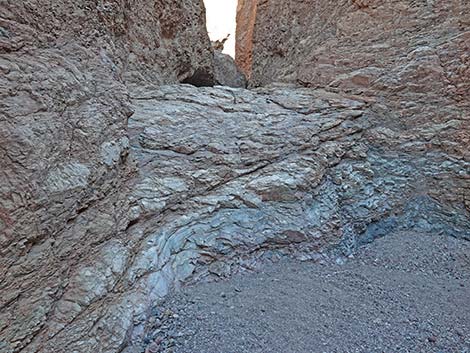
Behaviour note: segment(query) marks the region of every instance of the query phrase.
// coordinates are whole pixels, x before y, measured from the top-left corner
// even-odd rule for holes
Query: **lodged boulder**
[[[216,84],[224,86],[235,87],[246,87],[246,80],[245,76],[237,66],[234,60],[231,56],[216,50],[214,53],[214,66],[215,78]]]

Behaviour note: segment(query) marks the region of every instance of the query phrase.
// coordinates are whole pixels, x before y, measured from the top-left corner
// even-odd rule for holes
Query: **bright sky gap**
[[[213,41],[223,39],[230,33],[230,38],[225,44],[224,50],[223,52],[232,56],[233,58],[235,55],[235,40],[236,16],[237,0],[204,0],[206,11],[206,16],[208,32],[211,40]]]

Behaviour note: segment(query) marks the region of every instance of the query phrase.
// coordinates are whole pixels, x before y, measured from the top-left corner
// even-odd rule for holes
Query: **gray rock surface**
[[[459,92],[466,84],[466,35],[436,27],[436,33],[448,33],[448,40],[437,45],[413,47],[384,80],[389,95],[348,91],[343,84],[328,85],[325,89],[298,88],[282,85],[253,90],[226,88],[198,88],[187,85],[155,86],[183,81],[196,85],[213,84],[213,57],[205,30],[201,1],[146,0],[135,3],[120,1],[0,1],[0,268],[0,352],[124,352],[129,341],[142,341],[154,302],[182,283],[225,276],[289,254],[302,259],[314,259],[329,250],[348,255],[361,243],[400,229],[422,230],[465,239],[470,239],[469,130],[468,98]],[[443,70],[434,70],[436,61]]]
[[[125,82],[175,82],[189,78],[199,70],[213,76],[213,58],[204,22],[202,1],[194,0],[179,1],[149,0],[136,2],[120,1],[57,1],[43,0],[10,1],[0,1],[0,300],[0,352],[116,352],[128,339],[129,329],[132,325],[132,308],[120,306],[120,294],[113,292],[132,254],[128,252],[125,230],[128,224],[127,182],[133,167],[129,155],[127,120],[132,110]]]
[[[214,66],[215,78],[216,84],[224,86],[234,87],[245,88],[247,84],[245,76],[240,70],[237,66],[233,58],[229,55],[223,53],[219,51],[215,50],[214,53]]]
[[[129,121],[131,153],[137,159],[138,173],[131,186],[130,200],[134,218],[127,235],[137,246],[130,251],[135,255],[125,275],[128,284],[141,289],[139,307],[149,298],[164,297],[172,287],[196,281],[223,278],[233,273],[256,268],[261,262],[278,260],[288,254],[303,260],[317,260],[332,252],[342,256],[354,253],[358,245],[399,230],[418,230],[470,240],[470,219],[461,198],[467,191],[469,162],[440,152],[423,150],[418,136],[431,132],[444,138],[449,127],[422,125],[404,132],[397,128],[384,129],[383,122],[391,119],[390,112],[380,108],[379,104],[353,96],[326,91],[278,86],[249,90],[223,87],[201,88],[181,86],[141,87],[132,91],[136,111]]]
[[[3,321],[11,323],[2,333],[4,342],[9,342],[11,335],[26,335],[24,340],[33,340],[23,351],[118,351],[129,341],[138,342],[143,339],[151,308],[173,288],[192,281],[226,277],[235,272],[256,268],[259,263],[291,255],[303,260],[318,259],[323,253],[334,249],[343,256],[353,253],[358,245],[396,230],[409,229],[422,230],[469,240],[470,220],[462,198],[467,192],[469,162],[444,151],[422,149],[429,142],[419,136],[436,136],[443,142],[451,143],[455,131],[466,131],[462,120],[439,125],[423,124],[406,131],[392,125],[384,129],[383,122],[392,120],[393,114],[374,101],[324,90],[300,89],[282,85],[253,90],[223,87],[199,88],[188,85],[158,86],[135,86],[130,91],[135,113],[128,120],[128,139],[124,139],[125,150],[135,161],[135,168],[129,172],[120,151],[121,143],[102,143],[99,155],[104,166],[115,163],[132,175],[123,182],[110,185],[100,201],[81,211],[65,224],[64,237],[38,242],[28,254],[10,267],[3,285],[7,294]],[[50,194],[83,188],[92,171],[85,163],[62,164],[47,175],[46,184]],[[51,261],[57,261],[57,276],[64,281],[56,295],[39,295],[56,280],[51,274]],[[22,300],[24,286],[37,291]],[[35,309],[31,317],[19,316],[20,310]],[[26,334],[38,326],[36,335],[32,338]],[[72,258],[75,265],[65,272],[59,268],[69,268]],[[17,286],[18,292],[7,290]]]

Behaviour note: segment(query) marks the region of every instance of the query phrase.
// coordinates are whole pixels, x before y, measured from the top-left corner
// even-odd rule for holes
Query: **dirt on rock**
[[[449,237],[419,233],[401,232],[380,239],[360,249],[358,253],[345,261],[340,258],[317,263],[288,260],[265,266],[255,273],[239,275],[225,281],[200,284],[183,288],[179,293],[172,295],[156,310],[153,327],[142,350],[146,352],[204,353],[285,352],[470,352],[470,242]]]

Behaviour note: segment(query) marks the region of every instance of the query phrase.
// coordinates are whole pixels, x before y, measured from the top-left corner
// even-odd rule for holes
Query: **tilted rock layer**
[[[275,0],[271,1],[245,0],[239,6],[238,35],[237,60],[255,86],[276,82],[288,82],[312,88],[322,87],[339,92],[345,92],[376,101],[375,108],[388,113],[370,121],[376,128],[374,137],[370,139],[371,146],[376,146],[376,154],[393,156],[395,166],[387,173],[400,173],[399,168],[412,168],[417,174],[413,192],[437,201],[439,205],[449,205],[464,210],[467,218],[470,210],[470,172],[468,166],[470,158],[470,24],[470,2],[455,0],[416,1],[406,0],[393,1],[383,0],[348,0],[340,3],[320,0]],[[454,163],[461,164],[453,173],[441,174],[445,167]],[[433,172],[424,170],[434,163],[436,167]],[[409,193],[403,193],[402,200],[410,199]],[[249,22],[245,14],[251,16]],[[421,157],[426,161],[419,163]],[[381,141],[388,141],[384,146]]]
[[[365,5],[323,5],[325,35],[331,35],[325,53],[338,53],[379,79],[357,79],[355,70],[331,73],[331,80],[322,81],[314,74],[316,65],[301,65],[302,55],[284,55],[278,66],[279,49],[263,50],[255,39],[253,82],[277,80],[294,81],[317,89],[278,85],[251,90],[228,88],[198,88],[187,85],[156,86],[161,83],[190,82],[197,85],[214,83],[213,56],[204,26],[202,3],[196,0],[98,1],[43,1],[2,2],[0,6],[0,203],[0,352],[134,352],[129,342],[142,340],[156,301],[182,282],[226,275],[287,254],[313,260],[332,248],[348,255],[360,243],[402,228],[422,230],[470,239],[470,183],[468,98],[461,89],[468,85],[468,35],[455,23],[466,20],[463,2],[412,2],[422,15],[435,10],[439,17],[417,17],[416,21],[433,21],[435,26],[397,32],[391,46],[410,35],[413,39],[382,53],[385,66],[368,64],[368,45],[360,52],[352,34],[348,40],[330,33],[329,27],[348,14],[361,14]],[[269,6],[280,6],[286,15],[312,16],[302,2],[260,2],[255,18],[254,39],[258,38],[269,23]],[[384,32],[384,47],[393,19],[409,15],[399,2],[369,2],[365,8],[376,9],[378,27],[366,33]],[[298,20],[298,34],[307,37],[313,22]],[[307,40],[302,45],[312,52],[323,49]],[[297,64],[300,76],[293,78],[287,70]],[[286,34],[288,50],[300,47]],[[343,70],[338,60],[331,70]],[[341,51],[352,41],[349,54]]]
[[[132,170],[127,132],[127,119],[133,113],[125,83],[149,81],[158,83],[175,82],[192,77],[198,71],[211,77],[213,58],[205,27],[202,1],[192,0],[179,1],[159,0],[129,1],[6,1],[0,2],[0,306],[0,352],[118,351],[127,338],[127,329],[132,326],[129,317],[112,310],[112,305],[96,304],[97,300],[113,288],[126,266],[125,229],[129,223],[126,184]],[[102,324],[107,318],[116,316],[122,325],[111,326]]]

